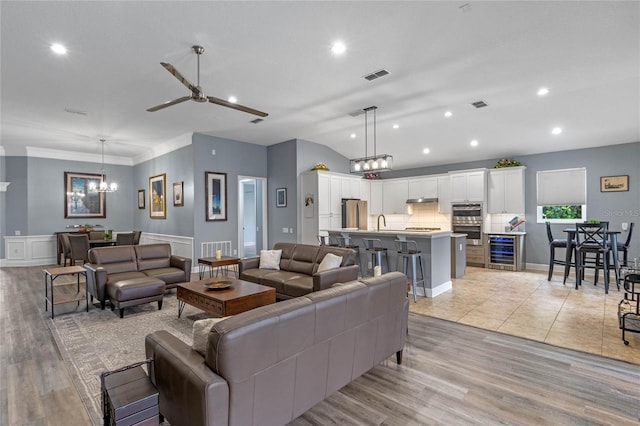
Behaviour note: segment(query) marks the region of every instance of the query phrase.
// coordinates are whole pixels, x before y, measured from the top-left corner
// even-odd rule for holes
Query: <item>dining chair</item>
[[[142,231],[133,231],[134,235],[133,245],[139,245],[141,234]]]
[[[73,266],[77,260],[81,260],[83,263],[88,262],[88,252],[90,248],[89,242],[89,238],[88,234],[84,233],[79,233],[76,235],[72,234],[68,234],[69,241],[70,245],[71,259],[71,265]]]
[[[634,227],[634,223],[633,222],[629,224],[629,227],[626,242],[617,242],[617,251],[623,253],[622,261],[621,266],[628,266],[628,253]]]
[[[63,255],[64,259],[63,266],[67,267],[66,263],[68,259],[71,265],[73,265],[73,260],[72,260],[70,243],[69,238],[69,234],[67,233],[62,233],[60,235],[63,251]]]
[[[90,231],[89,234],[89,240],[103,240],[104,238],[104,232],[100,231]]]
[[[546,225],[547,235],[549,244],[550,254],[549,260],[548,281],[550,281],[553,274],[554,265],[566,265],[565,256],[560,259],[555,259],[555,248],[564,248],[573,252],[575,248],[575,241],[571,241],[569,245],[567,239],[554,239],[551,229],[551,224],[547,220]],[[570,256],[573,254],[571,253],[568,255]]]
[[[134,239],[135,235],[134,232],[130,232],[126,233],[118,233],[116,236],[116,244],[117,246],[124,245],[134,245]]]
[[[585,268],[591,268],[595,269],[594,285],[597,284],[599,269],[603,270],[605,286],[605,294],[608,294],[609,284],[609,268],[611,247],[609,243],[608,228],[608,223],[601,222],[596,224],[580,223],[576,223],[576,290],[581,284],[581,282],[584,278],[584,272]],[[590,257],[587,255],[595,255],[595,257]]]

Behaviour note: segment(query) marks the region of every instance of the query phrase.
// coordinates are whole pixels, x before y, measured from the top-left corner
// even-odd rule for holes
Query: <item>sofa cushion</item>
[[[125,272],[113,273],[107,274],[107,284],[109,285],[119,281],[134,279],[141,278],[147,278],[148,276],[142,272],[134,271],[128,271],[130,272]]]
[[[299,276],[291,278],[283,282],[284,289],[283,293],[289,296],[293,297],[297,297],[309,294],[313,291],[313,277],[306,275],[299,275]]]
[[[266,274],[262,276],[260,283],[262,285],[269,286],[275,288],[277,293],[286,293],[284,285],[286,282],[293,279],[305,277],[305,275],[287,271],[281,271],[270,271],[271,273]]]
[[[338,256],[331,253],[327,253],[322,260],[319,265],[316,272],[318,273],[324,271],[339,268],[343,260],[342,256]]]
[[[171,249],[170,244],[164,243],[157,244],[149,244],[132,246],[135,250],[137,261],[137,267],[139,271],[143,271],[151,269],[166,268],[170,267]]]
[[[148,276],[154,277],[162,280],[167,284],[172,284],[186,281],[185,272],[179,268],[169,267],[166,268],[161,268],[149,270],[145,270],[144,273]]]
[[[282,250],[282,254],[280,262],[280,270],[290,270],[289,266],[290,264],[290,260],[293,256],[294,249],[296,248],[296,243],[289,243],[279,242],[274,245],[273,249]]]
[[[146,277],[138,278],[126,279],[111,283],[105,288],[110,299],[114,299],[120,301],[126,301],[161,295],[165,293],[165,284],[163,281],[150,277],[144,276]]]
[[[319,249],[318,246],[300,244],[295,246],[288,268],[289,271],[296,272],[308,275],[313,275],[315,264]]]
[[[137,266],[135,253],[133,247],[129,246],[117,246],[113,247],[103,247],[89,250],[89,259],[90,263],[97,264],[105,269],[108,275],[109,274],[124,272],[137,271]]]
[[[280,259],[282,254],[282,250],[261,250],[260,255],[260,262],[259,267],[260,269],[279,270],[280,268]]]

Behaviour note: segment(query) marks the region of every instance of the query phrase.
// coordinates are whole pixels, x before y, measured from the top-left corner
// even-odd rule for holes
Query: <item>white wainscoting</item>
[[[35,236],[5,236],[5,259],[0,259],[0,267],[23,266],[56,265],[57,243],[55,235],[37,235]],[[197,259],[194,259],[194,241],[193,237],[147,233],[142,232],[140,244],[167,243],[171,245],[172,254],[183,256],[192,259],[192,269],[194,262],[197,270]]]

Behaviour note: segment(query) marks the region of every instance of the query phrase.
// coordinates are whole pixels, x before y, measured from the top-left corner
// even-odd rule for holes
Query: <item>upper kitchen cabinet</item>
[[[372,180],[370,182],[370,196],[368,204],[369,208],[369,213],[373,215],[378,215],[383,213],[383,198],[382,181]]]
[[[485,202],[486,186],[486,170],[482,169],[483,170],[478,170],[462,172],[451,172],[449,175],[450,179],[451,197],[451,202]]]
[[[404,179],[400,179],[396,180],[383,180],[382,187],[383,213],[388,214],[407,214],[407,207],[406,202],[408,198],[408,180]]]
[[[438,213],[451,213],[451,195],[450,176],[437,176],[438,198]]]
[[[438,197],[438,177],[421,177],[423,178],[408,179],[408,198],[411,199],[427,198],[434,199]]]
[[[488,199],[488,213],[511,213],[516,214],[525,212],[525,180],[524,173],[525,167],[512,167],[508,168],[494,169],[489,170],[487,179]]]
[[[357,177],[351,177],[347,176],[341,178],[341,187],[342,189],[341,194],[341,198],[349,198],[358,199],[362,198],[361,195],[361,187],[360,182],[364,179]]]

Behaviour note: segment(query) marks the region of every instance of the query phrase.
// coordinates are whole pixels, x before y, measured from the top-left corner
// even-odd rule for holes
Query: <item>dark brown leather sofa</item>
[[[355,251],[351,249],[328,246],[320,246],[279,242],[274,245],[275,250],[282,249],[280,264],[280,270],[259,269],[260,257],[241,259],[239,263],[239,279],[275,288],[277,298],[281,300],[301,296],[316,291],[328,288],[335,283],[357,280],[359,268],[355,263],[356,257]],[[317,273],[318,267],[328,252],[343,258],[339,268]]]
[[[218,322],[209,331],[205,357],[167,331],[158,331],[145,336],[146,358],[154,358],[149,375],[159,392],[159,410],[172,426],[257,425],[284,425],[395,353],[397,362],[401,364],[408,319],[407,277],[398,271],[383,275],[336,285],[330,288],[245,312]]]
[[[191,267],[191,259],[171,254],[171,247],[167,243],[143,245],[130,245],[96,248],[89,250],[89,262],[84,265],[87,272],[87,288],[92,297],[98,299],[103,310],[107,299],[111,302],[112,309],[116,308],[120,309],[120,317],[123,317],[125,307],[157,301],[160,310],[165,289],[175,287],[178,283],[190,281]]]

